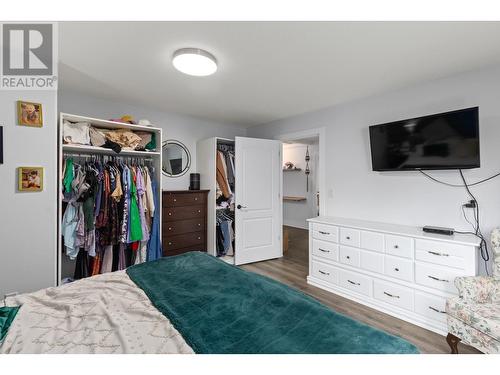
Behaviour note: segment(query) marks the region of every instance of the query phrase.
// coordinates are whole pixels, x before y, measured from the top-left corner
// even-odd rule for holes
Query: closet
[[[200,187],[209,191],[207,201],[207,252],[235,265],[282,257],[282,162],[281,141],[238,137],[233,140],[214,137],[197,142],[197,169],[200,174]]]
[[[58,285],[88,276],[123,269],[131,265],[161,257],[161,217],[162,213],[161,176],[162,155],[161,150],[162,132],[160,128],[123,123],[61,113],[59,125],[58,196],[58,232],[57,277]]]

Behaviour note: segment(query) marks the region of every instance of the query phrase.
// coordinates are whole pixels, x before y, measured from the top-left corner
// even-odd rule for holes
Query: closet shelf
[[[157,151],[145,151],[127,150],[123,150],[119,153],[115,152],[111,149],[95,146],[86,145],[70,144],[63,144],[62,148],[63,152],[87,153],[94,154],[98,153],[101,154],[105,154],[115,156],[125,155],[126,156],[131,156],[160,155],[161,153]]]
[[[286,201],[290,201],[297,202],[306,201],[307,199],[306,197],[294,196],[283,196],[283,200]]]

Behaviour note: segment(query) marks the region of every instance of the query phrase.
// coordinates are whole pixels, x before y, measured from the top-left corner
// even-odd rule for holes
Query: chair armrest
[[[500,279],[495,279],[491,277],[481,276],[473,276],[469,277],[457,277],[455,280],[455,286],[457,287],[460,297],[467,302],[476,303],[491,303],[500,301]]]

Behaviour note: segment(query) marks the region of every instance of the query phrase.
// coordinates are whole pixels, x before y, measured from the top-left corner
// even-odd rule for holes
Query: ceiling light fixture
[[[197,48],[184,48],[176,51],[175,52],[172,59],[173,66],[182,73],[194,76],[208,76],[214,74],[217,70],[217,63],[215,57],[208,52]]]

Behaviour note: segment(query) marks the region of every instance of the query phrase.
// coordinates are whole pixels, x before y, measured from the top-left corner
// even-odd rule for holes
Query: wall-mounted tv
[[[424,170],[465,169],[480,167],[478,107],[476,107],[377,125],[369,126],[372,165],[373,171]]]

